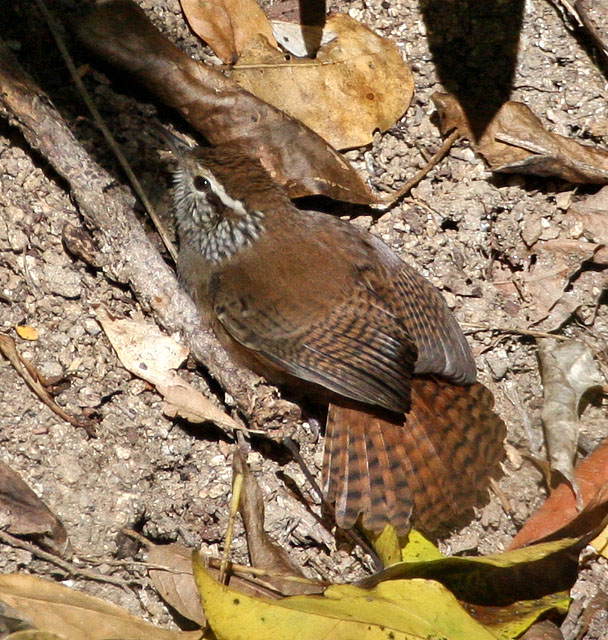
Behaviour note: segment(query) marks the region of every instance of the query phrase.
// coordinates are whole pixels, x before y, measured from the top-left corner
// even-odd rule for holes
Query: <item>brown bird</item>
[[[232,355],[240,362],[278,385],[302,385],[323,393],[331,403],[328,416],[323,477],[326,497],[335,504],[337,525],[351,528],[362,514],[362,524],[378,533],[390,521],[401,535],[408,531],[413,509],[416,525],[431,532],[458,520],[486,491],[489,477],[496,471],[503,452],[504,422],[492,411],[493,395],[476,381],[476,368],[466,339],[437,289],[393,253],[379,238],[358,227],[324,213],[299,210],[259,162],[233,147],[197,148],[179,156],[174,179],[174,205],[180,246],[178,268],[182,280],[203,315]]]

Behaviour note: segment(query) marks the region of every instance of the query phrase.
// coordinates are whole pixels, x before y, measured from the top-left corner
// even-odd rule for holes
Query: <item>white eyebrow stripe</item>
[[[213,175],[209,173],[208,177],[213,191],[224,205],[234,210],[243,216],[247,216],[247,211],[241,201],[231,197],[226,191],[221,183],[219,183]]]

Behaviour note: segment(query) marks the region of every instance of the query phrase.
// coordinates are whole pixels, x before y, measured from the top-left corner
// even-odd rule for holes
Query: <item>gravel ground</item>
[[[65,253],[60,234],[66,221],[79,226],[79,215],[62,183],[4,120],[0,123],[0,330],[14,337],[21,353],[47,377],[69,375],[72,384],[56,398],[59,404],[75,414],[90,410],[101,416],[98,439],[89,439],[83,431],[61,421],[31,393],[11,366],[0,359],[0,459],[15,468],[64,523],[78,557],[104,573],[136,580],[141,586],[130,590],[87,580],[69,579],[71,585],[114,602],[158,624],[173,625],[173,620],[139,568],[117,563],[121,528],[131,525],[156,542],[179,542],[218,554],[226,526],[231,477],[231,443],[215,426],[190,427],[163,418],[160,398],[149,386],[125,372],[95,318],[94,305],[104,304],[116,315],[144,317],[130,291]],[[404,200],[375,222],[369,214],[356,218],[438,286],[462,323],[525,329],[536,312],[536,301],[507,286],[531,261],[529,229],[538,229],[540,239],[567,237],[567,206],[598,190],[549,179],[492,175],[466,142],[461,142]],[[397,43],[414,72],[416,91],[408,113],[368,148],[346,153],[358,169],[370,172],[372,184],[380,189],[395,189],[415,173],[441,144],[431,96],[436,91],[478,84],[496,89],[509,58],[492,55],[504,35],[500,28],[478,35],[476,22],[466,27],[457,2],[429,3],[425,22],[414,0],[328,2],[330,10],[348,10],[352,16]],[[503,548],[547,495],[541,472],[528,459],[533,443],[542,441],[540,415],[542,392],[534,338],[516,333],[468,330],[482,381],[495,393],[497,409],[508,424],[510,453],[499,491],[471,524],[442,543],[445,552],[495,552]],[[526,103],[554,132],[600,146],[607,136],[605,71],[587,39],[571,30],[566,19],[549,1],[527,0],[521,9],[523,22],[510,98]],[[365,571],[366,559],[333,539],[285,487],[280,474],[288,475],[308,495],[307,482],[296,464],[258,444],[248,458],[265,494],[268,531],[311,576],[347,581]],[[1,30],[22,63],[49,94],[81,142],[98,161],[125,182],[74,89],[41,18],[28,3],[4,3],[13,19]],[[98,65],[84,79],[136,172],[156,196],[165,187],[147,135],[151,122],[178,123],[176,116],[150,102],[150,96]],[[598,305],[589,301],[565,322],[559,333],[587,342],[607,374],[608,309],[605,294]],[[176,0],[142,0],[138,3],[172,40],[193,55],[209,56],[185,26]],[[567,638],[577,637],[576,616],[599,590],[608,590],[607,564],[600,558],[587,563],[575,588],[575,607],[564,627]],[[67,581],[63,572],[23,551],[2,546],[0,572],[23,571]],[[581,429],[591,447],[606,437],[605,406],[589,405],[582,416]],[[323,444],[308,424],[296,432],[307,464],[320,476]],[[239,522],[233,557],[246,562],[246,542]],[[434,64],[429,41],[437,55],[454,50],[452,69]],[[39,339],[28,342],[16,336],[16,325],[35,326]],[[210,388],[194,365],[182,374],[200,388]],[[85,53],[74,46],[77,64],[90,63]],[[598,621],[584,638],[602,638]],[[65,18],[74,8],[68,2],[55,9]]]

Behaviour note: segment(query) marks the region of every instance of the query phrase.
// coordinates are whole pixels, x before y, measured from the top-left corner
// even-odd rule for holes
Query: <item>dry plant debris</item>
[[[561,473],[571,485],[577,498],[577,502],[582,508],[582,497],[574,476],[573,466],[578,444],[579,432],[578,412],[582,396],[588,391],[602,386],[605,381],[587,345],[576,341],[558,343],[552,339],[543,338],[538,341],[541,370],[544,392],[544,402],[541,414],[544,425],[551,467],[555,471]]]
[[[155,324],[123,318],[115,318],[102,306],[95,311],[99,321],[122,363],[128,371],[154,385],[164,399],[163,412],[170,417],[180,417],[193,423],[212,422],[225,429],[240,429],[244,428],[199,391],[180,377],[175,371],[186,359],[189,353],[188,349],[160,331]]]
[[[142,84],[162,102],[174,108],[212,144],[228,142],[242,145],[247,149],[255,148],[262,163],[275,179],[284,184],[292,197],[319,194],[355,203],[368,204],[377,202],[366,183],[344,158],[338,154],[320,137],[301,123],[255,97],[236,83],[208,65],[192,60],[175,46],[153,26],[141,9],[128,0],[115,0],[98,8],[74,25],[79,38],[95,54],[111,62]]]
[[[262,37],[255,38],[242,52],[234,68],[233,78],[244,88],[259,98],[304,123],[336,149],[358,147],[371,143],[376,130],[387,131],[407,109],[413,94],[414,84],[412,75],[395,44],[380,37],[347,15],[333,15],[328,18],[325,28],[334,36],[328,43],[320,48],[314,60],[288,56]]]
[[[204,2],[193,0],[181,0],[181,6],[188,21],[194,32],[208,44],[225,63],[234,63],[249,42],[258,35],[263,35],[271,45],[276,45],[270,24],[259,4],[254,0],[215,0]]]
[[[33,536],[39,540],[43,546],[52,548],[61,553],[69,552],[70,546],[65,528],[61,522],[22,479],[18,474],[7,465],[0,461],[0,517],[3,529],[14,535],[21,536]]]

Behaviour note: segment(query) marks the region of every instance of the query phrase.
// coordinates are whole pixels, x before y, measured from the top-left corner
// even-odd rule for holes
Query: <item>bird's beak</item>
[[[178,161],[181,161],[188,152],[192,150],[192,147],[187,142],[164,127],[159,126],[155,128],[158,135],[168,146],[169,150]]]

